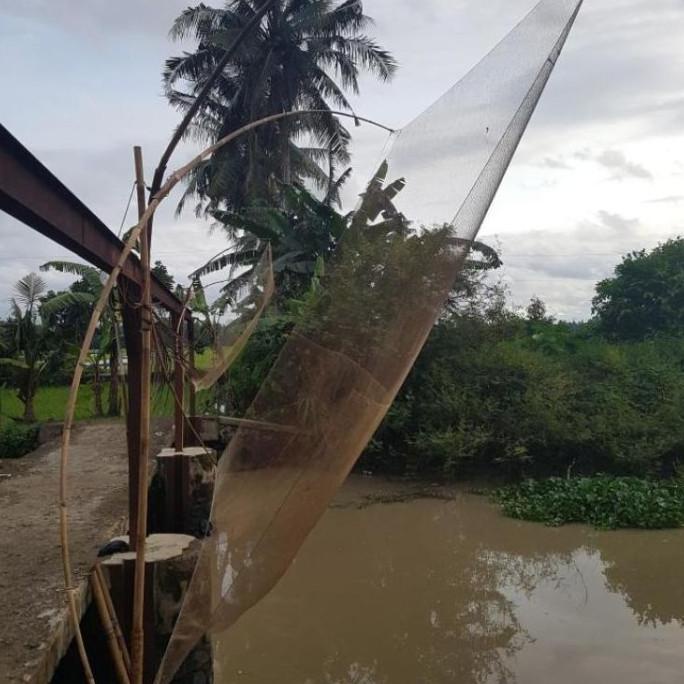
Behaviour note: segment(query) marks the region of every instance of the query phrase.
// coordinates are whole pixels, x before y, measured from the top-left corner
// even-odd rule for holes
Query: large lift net
[[[477,66],[426,111],[396,134],[388,155],[366,190],[329,267],[321,288],[286,343],[245,418],[250,420],[237,430],[220,462],[211,517],[212,532],[203,542],[198,564],[157,680],[167,684],[200,637],[227,629],[276,584],[325,510],[386,413],[440,313],[550,75],[580,7],[582,0],[543,0]]]

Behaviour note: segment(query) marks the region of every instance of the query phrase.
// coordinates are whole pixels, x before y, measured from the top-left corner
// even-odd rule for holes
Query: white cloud
[[[570,318],[587,316],[595,281],[608,275],[625,251],[650,246],[683,230],[680,215],[684,151],[681,40],[684,29],[684,4],[679,0],[594,0],[586,3],[483,229],[484,240],[499,234],[514,301],[523,303],[534,293],[546,300],[552,313]],[[172,20],[189,0],[166,0],[162,3],[94,0],[26,0],[1,4],[0,62],[11,67],[3,72],[3,122],[112,228],[117,229],[132,180],[131,147],[142,144],[149,174],[178,118],[162,97],[160,75],[163,60],[181,49],[166,38]],[[366,11],[376,19],[377,40],[393,51],[402,66],[393,84],[362,79],[362,97],[352,99],[359,113],[399,127],[427,107],[473,65],[533,6],[535,0],[423,0],[365,0]],[[211,256],[224,241],[188,214],[176,222],[170,202],[157,218],[154,249],[177,276],[184,276],[201,258]],[[0,316],[11,284],[46,258],[65,251],[6,217],[0,215]],[[358,193],[381,156],[386,136],[364,127],[353,130],[356,174],[347,191],[350,197]],[[189,157],[191,148],[179,150],[172,167]]]

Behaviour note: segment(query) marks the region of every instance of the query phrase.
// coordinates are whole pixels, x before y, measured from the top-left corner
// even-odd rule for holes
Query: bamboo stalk
[[[253,420],[226,416],[214,416],[206,415],[200,417],[213,420],[220,425],[232,426],[247,429],[280,432],[295,434],[303,434],[302,429],[295,426]]]
[[[189,162],[175,171],[161,187],[151,200],[137,224],[133,227],[116,264],[106,280],[92,314],[82,343],[66,403],[60,460],[59,513],[61,552],[68,607],[80,657],[88,684],[95,684],[80,630],[79,619],[72,583],[72,569],[69,545],[68,514],[68,469],[71,431],[73,426],[77,398],[88,356],[98,325],[107,304],[108,299],[124,265],[145,227],[161,202],[184,177],[220,148],[253,129],[286,117],[317,113],[328,113],[365,122],[392,132],[393,130],[374,121],[345,112],[312,109],[308,110],[282,112],[251,122],[232,132],[204,150]]]
[[[118,618],[111,596],[107,582],[103,572],[101,563],[97,560],[93,568],[98,576],[102,590],[107,610],[111,618],[115,636],[123,657],[124,662],[127,672],[130,672],[131,664],[129,652]]]
[[[79,655],[84,671],[84,676],[89,684],[95,684],[95,680],[86,651],[78,617],[78,609],[75,596],[77,590],[73,587],[67,588],[67,597],[70,614],[78,651]]]
[[[128,672],[126,668],[121,648],[117,638],[114,624],[106,602],[100,576],[94,567],[91,573],[91,585],[98,612],[106,634],[110,653],[114,662],[117,678],[120,684],[130,684],[130,680]]]
[[[135,570],[134,577],[132,629],[131,633],[131,684],[142,684],[144,667],[144,613],[145,591],[145,559],[147,528],[149,443],[150,439],[151,347],[151,331],[152,327],[151,306],[149,231],[144,223],[140,238],[143,279],[141,327],[142,340],[141,359],[141,387],[140,408],[141,414],[139,459],[138,466],[137,521]],[[138,213],[140,220],[145,212],[145,189],[141,148],[136,146],[134,151],[138,206]]]

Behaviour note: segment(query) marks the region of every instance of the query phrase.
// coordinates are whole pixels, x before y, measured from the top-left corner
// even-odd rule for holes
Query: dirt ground
[[[21,459],[0,459],[0,683],[47,682],[70,637],[64,606],[63,580],[58,527],[58,498],[60,443],[57,438]],[[70,463],[70,498],[69,502],[70,544],[75,580],[81,582],[85,596],[86,577],[99,548],[113,536],[126,530],[128,477],[124,425],[120,422],[102,421],[78,425],[73,436]],[[159,421],[154,425],[151,455],[169,444],[168,421]]]

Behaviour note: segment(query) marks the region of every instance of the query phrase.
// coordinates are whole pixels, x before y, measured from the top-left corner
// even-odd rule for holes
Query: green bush
[[[551,478],[543,480],[527,480],[517,485],[497,490],[492,498],[502,506],[503,512],[510,517],[545,523],[549,525],[561,525],[569,523],[586,523],[602,529],[631,528],[673,528],[684,526],[684,486],[678,481],[659,481],[628,477],[615,477],[603,475],[587,478]]]
[[[0,425],[0,458],[18,458],[30,452],[38,446],[39,425],[24,425],[11,421],[9,421]]]
[[[619,343],[599,338],[591,326],[524,320],[514,315],[493,320],[463,317],[444,318],[437,324],[387,415],[359,462],[358,469],[387,474],[468,479],[483,477],[510,480],[556,476],[589,476],[597,473],[667,479],[678,473],[684,448],[684,338],[662,337],[639,342]],[[290,311],[266,315],[235,364],[209,394],[215,410],[238,416],[247,410],[295,323],[297,317]]]
[[[206,401],[209,406],[221,407],[220,412],[226,412],[230,415],[242,416],[251,404],[277,357],[293,324],[289,317],[275,314],[269,314],[261,319],[256,329],[245,348],[224,377],[209,391]]]
[[[573,475],[584,476],[602,472],[620,476],[670,477],[677,472],[684,445],[684,341],[680,338],[662,338],[636,343],[614,343],[595,336],[587,326],[516,321],[494,324],[478,321],[443,321],[436,326],[391,409],[363,457],[360,467],[373,471],[463,478],[488,477],[518,479]]]

